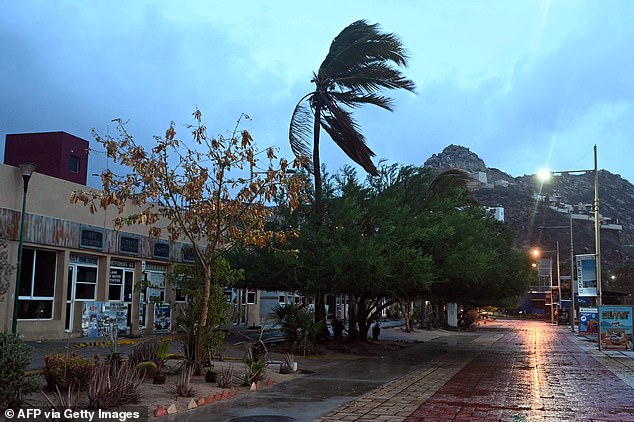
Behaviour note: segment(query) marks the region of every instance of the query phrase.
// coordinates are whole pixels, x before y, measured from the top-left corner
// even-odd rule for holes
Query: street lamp
[[[597,291],[597,306],[602,305],[602,297],[601,288],[602,284],[601,275],[600,237],[599,205],[598,188],[598,175],[597,146],[594,144],[594,169],[590,170],[575,170],[559,171],[555,172],[546,170],[540,170],[537,175],[543,181],[547,180],[552,174],[561,174],[582,173],[593,172],[594,176],[594,198],[593,204],[595,245],[595,260]],[[574,305],[574,296],[573,298],[573,307]]]
[[[557,282],[558,299],[557,303],[560,304],[561,300],[561,282],[560,265],[559,244],[558,240],[556,246],[557,246],[556,250],[547,250],[543,251],[538,248],[533,248],[532,253],[535,259],[539,259],[542,253],[556,253]],[[555,323],[554,314],[554,310],[555,302],[552,294],[553,292],[552,262],[552,259],[549,258],[549,278],[551,301],[551,323],[554,324]]]
[[[12,324],[12,333],[16,335],[17,329],[17,322],[19,299],[19,294],[22,262],[23,242],[23,234],[28,184],[31,177],[35,169],[35,164],[29,163],[21,164],[19,166],[23,181],[23,199],[20,223],[19,238],[16,284],[14,296],[14,300]]]
[[[573,230],[572,213],[569,213],[569,226],[540,226],[538,230],[547,229],[569,229],[570,239],[570,270],[571,292],[571,299],[570,322],[571,330],[574,334],[575,328],[575,310],[574,303],[575,289],[574,270],[575,266],[574,261],[574,251],[573,234]],[[561,290],[560,292],[560,301],[561,299]],[[558,271],[559,269],[559,263],[558,265]]]

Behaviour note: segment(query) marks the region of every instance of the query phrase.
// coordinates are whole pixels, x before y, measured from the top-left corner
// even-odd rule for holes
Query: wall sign
[[[92,229],[82,228],[80,234],[80,247],[85,248],[103,250],[104,240],[104,236],[103,232],[96,230]]]
[[[170,257],[170,246],[168,243],[158,242],[154,242],[153,245],[153,256],[154,258],[163,259],[169,259]]]
[[[121,235],[119,238],[119,252],[123,254],[139,255],[139,239],[131,236]]]

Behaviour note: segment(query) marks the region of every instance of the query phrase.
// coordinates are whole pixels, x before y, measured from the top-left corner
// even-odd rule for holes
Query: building
[[[28,340],[64,338],[68,336],[99,336],[107,324],[116,324],[122,332],[133,334],[175,331],[174,317],[187,302],[177,276],[174,284],[166,283],[169,270],[174,263],[194,263],[191,247],[184,243],[150,238],[148,228],[144,226],[132,226],[120,231],[114,230],[111,225],[116,209],[99,209],[93,215],[83,204],[70,204],[71,192],[86,190],[87,142],[62,131],[49,134],[6,135],[5,164],[0,165],[0,237],[8,240],[8,256],[10,264],[18,261],[23,185],[20,169],[15,165],[35,162],[37,167],[29,183],[24,217],[23,250],[19,291],[17,332]],[[229,290],[227,300],[236,302],[246,324],[259,326],[258,291],[249,290],[242,295]],[[16,274],[14,270],[9,276],[9,289],[0,304],[0,330],[8,331],[12,328]],[[75,154],[78,158],[78,173],[71,172]],[[15,146],[23,141],[31,147],[32,155],[25,146]],[[62,165],[50,163],[61,159]],[[49,144],[40,139],[51,139]]]

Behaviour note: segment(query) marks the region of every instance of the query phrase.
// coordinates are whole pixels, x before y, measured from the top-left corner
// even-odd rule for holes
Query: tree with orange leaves
[[[118,213],[113,223],[117,229],[125,225],[147,225],[151,237],[158,238],[166,231],[171,241],[189,241],[205,277],[195,359],[200,363],[204,356],[202,352],[202,334],[208,325],[208,307],[214,272],[214,265],[235,246],[263,246],[272,241],[278,242],[293,234],[286,231],[270,231],[264,225],[271,216],[274,210],[266,204],[274,199],[283,198],[292,209],[297,206],[300,180],[288,174],[289,167],[298,165],[276,157],[276,149],[272,147],[259,151],[248,131],[239,129],[242,119],[250,119],[242,113],[229,136],[209,136],[200,111],[193,112],[195,124],[185,126],[191,131],[192,141],[188,143],[177,138],[173,121],[163,137],[155,137],[153,149],[148,150],[134,141],[121,120],[117,119],[118,136],[103,137],[94,132],[95,139],[105,147],[108,157],[129,170],[127,174],[117,175],[108,169],[101,174],[103,191],[75,191],[70,198],[72,203],[81,202],[94,213],[99,208],[117,207]]]

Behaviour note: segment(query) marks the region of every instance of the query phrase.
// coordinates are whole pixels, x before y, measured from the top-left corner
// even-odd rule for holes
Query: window
[[[108,301],[120,301],[122,297],[123,279],[123,269],[111,268],[110,271],[109,285],[108,294]]]
[[[249,288],[250,289],[246,289],[242,290],[242,303],[245,304],[256,304],[257,293],[257,289],[253,289]]]
[[[52,319],[53,313],[53,303],[55,291],[56,265],[56,253],[51,251],[47,251],[24,248],[22,258],[20,278],[18,313],[18,319]]]
[[[83,300],[94,301],[96,297],[97,268],[78,265],[77,268],[77,275],[75,289],[75,300]]]
[[[184,274],[179,274],[176,278],[175,299],[176,302],[187,302],[188,298],[184,291],[183,284],[186,280],[186,276],[182,275]]]
[[[165,301],[165,273],[156,271],[147,271],[148,293],[148,297],[149,301],[161,303]]]
[[[69,160],[69,171],[76,174],[79,173],[80,167],[80,159],[79,157],[74,155],[70,155]]]

